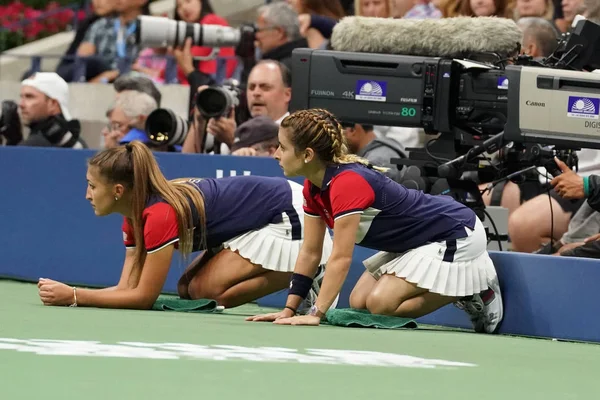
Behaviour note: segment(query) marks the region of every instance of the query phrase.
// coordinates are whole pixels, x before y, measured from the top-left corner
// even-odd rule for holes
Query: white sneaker
[[[318,295],[319,295],[321,286],[325,273],[325,265],[319,265],[319,266],[312,284],[312,286],[307,296],[301,304],[298,309],[298,314],[303,315],[307,314],[315,303]],[[339,293],[330,307],[330,309],[335,309],[339,300]]]
[[[496,333],[503,318],[503,302],[499,283],[497,278],[489,283],[489,288],[480,294],[484,305],[484,324],[485,332],[490,333]]]

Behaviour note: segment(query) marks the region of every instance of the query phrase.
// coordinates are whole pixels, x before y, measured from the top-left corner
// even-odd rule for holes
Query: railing
[[[8,57],[25,59],[29,58],[31,61],[29,73],[33,73],[42,71],[42,59],[62,59],[74,62],[74,75],[70,82],[86,82],[86,73],[87,71],[86,60],[100,59],[99,56],[80,57],[75,55],[70,56],[62,54],[56,54],[34,55],[36,56],[17,54],[5,54],[1,57]],[[214,58],[217,64],[216,73],[211,75],[218,85],[226,79],[227,61],[231,59],[238,59],[238,66],[232,77],[239,80],[242,72],[243,65],[237,57],[223,57],[219,56]],[[174,84],[178,83],[177,76],[177,63],[174,57],[166,55],[167,56],[144,56],[139,58],[166,59],[165,77],[164,84]],[[127,73],[131,71],[134,60],[128,57],[117,59],[117,67],[121,74]]]

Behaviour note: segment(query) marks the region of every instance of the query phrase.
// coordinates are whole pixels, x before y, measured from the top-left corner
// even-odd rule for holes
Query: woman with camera
[[[116,213],[123,215],[123,238],[126,249],[121,278],[115,287],[99,290],[75,288],[49,279],[39,279],[39,297],[45,305],[63,305],[139,309],[150,309],[162,291],[176,249],[185,255],[198,251],[204,251],[186,269],[179,281],[178,290],[180,297],[188,299],[206,298],[215,300],[224,307],[235,307],[288,287],[303,239],[302,186],[282,178],[244,176],[210,179],[182,178],[167,182],[149,148],[137,140],[126,145],[104,150],[90,159],[87,174],[88,186],[86,196],[98,217]],[[308,261],[324,265],[331,251],[332,243],[328,235],[320,244],[322,254]],[[322,271],[316,274],[312,298],[316,297]],[[304,310],[312,305],[308,298]]]

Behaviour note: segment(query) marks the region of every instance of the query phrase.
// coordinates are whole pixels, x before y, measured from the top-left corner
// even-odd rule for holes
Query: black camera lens
[[[198,94],[197,99],[197,106],[200,113],[207,118],[215,118],[220,116],[226,114],[229,102],[224,92],[215,88],[207,88]]]
[[[149,115],[146,121],[145,128],[146,133],[151,143],[157,146],[170,146],[183,144],[184,141],[188,132],[188,122],[171,110],[162,108],[154,111]]]

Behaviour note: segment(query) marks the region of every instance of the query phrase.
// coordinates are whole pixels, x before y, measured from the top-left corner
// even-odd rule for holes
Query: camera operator
[[[266,116],[278,124],[289,114],[288,109],[291,98],[291,77],[289,69],[283,64],[273,60],[262,60],[253,67],[248,79],[246,98],[251,117]],[[184,142],[182,151],[186,153],[207,153],[212,151],[222,154],[229,154],[234,141],[237,124],[234,117],[234,110],[231,109],[229,117],[209,118],[207,128],[207,138],[204,148],[202,148],[203,134],[204,119],[196,107],[194,111],[194,123],[190,125],[190,130]],[[223,145],[216,150],[212,144],[215,140]],[[200,87],[200,92],[207,87]]]
[[[359,124],[348,122],[341,122],[343,128],[346,140],[350,152],[366,159],[373,165],[388,168],[385,175],[400,183],[402,172],[397,165],[391,163],[391,158],[407,158],[407,155],[402,145],[394,139],[384,138],[378,138],[374,131],[373,125]]]
[[[33,75],[29,78],[22,81],[21,86],[19,109],[23,123],[30,128],[29,138],[19,144],[26,146],[55,147],[62,147],[79,149],[88,147],[80,137],[80,122],[72,119],[68,109],[69,89],[68,85],[60,76],[53,72],[41,72]]]
[[[600,176],[594,174],[583,177],[577,174],[561,161],[557,160],[557,164],[563,173],[551,180],[551,184],[560,196],[566,199],[587,199],[584,205],[590,208],[594,213],[588,217],[597,220],[598,212],[600,212]],[[597,224],[591,223],[591,229],[595,228],[595,232],[582,241],[563,245],[554,255],[593,258],[600,258],[600,229]]]

